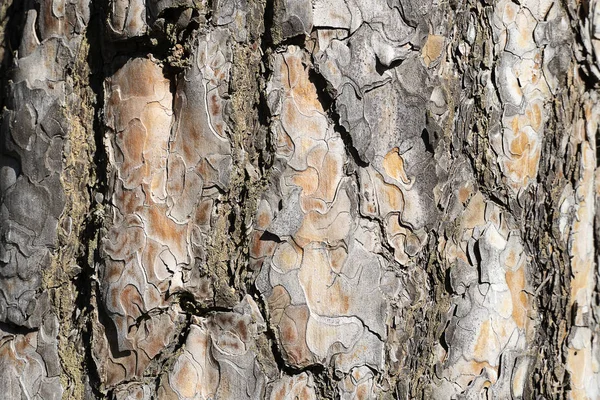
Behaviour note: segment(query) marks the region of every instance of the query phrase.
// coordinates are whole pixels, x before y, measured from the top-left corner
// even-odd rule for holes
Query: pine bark
[[[600,274],[598,253],[600,180],[596,139],[600,117],[600,2],[571,0],[448,0],[5,0],[0,6],[0,384],[6,399],[415,399],[600,399]]]

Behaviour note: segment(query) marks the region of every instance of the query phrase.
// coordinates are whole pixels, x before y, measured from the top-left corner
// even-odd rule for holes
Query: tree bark
[[[0,386],[6,399],[293,399],[471,399],[600,399],[600,314],[597,204],[600,192],[596,139],[600,114],[600,2],[571,0],[449,0],[7,0],[0,5],[1,114],[0,121]]]

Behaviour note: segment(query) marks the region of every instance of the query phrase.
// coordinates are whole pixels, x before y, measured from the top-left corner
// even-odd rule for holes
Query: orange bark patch
[[[185,166],[183,162],[180,157],[173,156],[175,157],[170,157],[168,165],[168,172],[167,189],[168,193],[172,196],[180,196],[183,192],[184,188]]]
[[[272,255],[274,250],[277,243],[269,240],[261,240],[261,236],[265,233],[260,231],[254,231],[252,234],[253,237],[251,241],[250,252],[250,256],[254,258],[261,258],[270,255]]]
[[[173,379],[172,383],[176,391],[183,396],[187,398],[193,398],[195,394],[196,390],[196,384],[198,380],[198,376],[195,369],[188,360],[186,360],[181,362],[182,365],[172,379]]]
[[[273,264],[284,272],[288,272],[294,269],[299,268],[300,264],[300,255],[298,251],[294,248],[293,244],[285,242],[279,245],[275,251],[273,258]]]
[[[400,211],[404,210],[404,198],[401,190],[397,187],[393,185],[387,184],[379,177],[377,177],[378,182],[376,182],[376,191],[379,204],[380,210],[383,216],[389,212]]]
[[[591,374],[587,371],[588,367],[586,357],[586,351],[583,349],[578,349],[568,348],[567,364],[571,377],[571,382],[575,389],[573,393],[575,399],[589,399],[585,395],[585,390],[581,390],[585,387],[585,378]]]
[[[475,196],[471,198],[463,216],[463,224],[464,228],[471,229],[477,226],[485,224],[485,202],[483,197],[479,191]]]
[[[315,87],[308,78],[308,73],[306,69],[303,65],[300,56],[293,54],[285,56],[285,63],[282,63],[282,79],[285,89],[289,90],[298,105],[300,112],[306,115],[311,115],[316,111],[323,113],[322,105],[318,100]]]
[[[302,188],[303,190],[302,194],[305,196],[313,194],[319,186],[319,174],[316,169],[310,167],[305,170],[293,175],[291,180],[293,184],[298,186]]]
[[[388,176],[396,180],[405,184],[409,184],[410,180],[408,177],[404,168],[404,160],[400,154],[398,148],[394,148],[389,152],[385,155],[383,162],[383,167]]]
[[[461,203],[465,204],[469,197],[471,193],[471,191],[469,187],[465,185],[464,185],[459,189],[458,193],[459,201],[460,199]]]
[[[320,191],[324,196],[324,200],[332,202],[334,197],[342,175],[343,162],[336,155],[329,151],[325,156],[320,170],[319,171],[324,177],[320,179],[319,186]]]
[[[522,131],[516,131],[515,137],[510,144],[510,151],[513,155],[518,156],[522,155],[523,153],[527,151],[530,144],[526,133]]]
[[[435,35],[429,35],[425,44],[422,50],[422,56],[425,63],[427,67],[441,56],[444,48],[444,43],[445,39],[443,36]]]
[[[172,220],[166,216],[166,209],[163,207],[154,206],[146,208],[146,216],[145,220],[148,236],[169,247],[178,262],[184,262],[187,253],[186,248],[186,236],[187,226],[177,224]]]
[[[506,5],[504,9],[504,20],[507,21],[514,21],[516,17],[516,7],[511,3],[507,5]]]
[[[210,220],[212,212],[213,201],[212,199],[208,199],[200,202],[197,208],[194,220],[196,224],[202,226],[206,226],[210,225]]]
[[[282,345],[287,355],[295,365],[307,365],[312,360],[312,354],[306,344],[306,332],[309,315],[309,309],[305,305],[301,306],[288,306],[280,322],[280,332]]]
[[[257,223],[256,225],[257,229],[266,229],[270,224],[272,220],[272,216],[270,212],[270,208],[267,203],[263,201],[259,206],[257,212],[256,219]]]
[[[342,247],[338,247],[330,250],[330,259],[332,270],[337,273],[341,273],[341,271],[345,263],[347,256],[346,249]]]
[[[279,154],[287,155],[291,155],[294,150],[294,144],[291,138],[283,129],[278,129],[276,140],[277,150]]]
[[[122,169],[122,172],[127,175],[132,168],[139,167],[143,162],[143,153],[145,148],[146,136],[146,130],[139,120],[133,120],[125,131],[117,135],[121,142],[120,147],[124,157]]]
[[[167,82],[163,76],[161,68],[148,59],[137,58],[130,62],[116,74],[117,76],[116,80],[121,88],[123,98],[138,96],[139,97],[146,97],[154,94],[155,84]]]
[[[474,349],[474,359],[478,361],[483,361],[488,359],[490,347],[495,345],[495,335],[492,329],[491,325],[491,321],[489,319],[484,321],[481,325],[479,333]]]
[[[519,329],[524,329],[527,316],[527,308],[528,310],[527,297],[523,291],[525,288],[525,275],[524,268],[522,267],[513,272],[509,270],[506,273],[506,281],[510,291],[513,304],[513,309],[512,316]]]
[[[282,119],[288,129],[295,129],[298,125],[298,116],[299,112],[294,102],[290,99],[285,99],[284,103],[282,115]]]
[[[271,295],[267,300],[268,305],[271,315],[271,320],[274,324],[279,325],[281,319],[284,311],[290,303],[291,299],[288,292],[284,287],[280,285],[276,285],[273,289]]]
[[[533,103],[528,109],[526,113],[529,119],[531,126],[536,132],[540,132],[542,125],[542,111],[538,103]]]
[[[119,303],[123,308],[127,316],[136,317],[140,315],[140,308],[137,308],[144,304],[143,300],[139,291],[134,285],[126,285],[122,290],[119,296]]]
[[[219,116],[221,111],[221,109],[218,96],[214,93],[210,93],[212,94],[209,97],[210,103],[210,107],[209,105],[211,115],[215,116]]]

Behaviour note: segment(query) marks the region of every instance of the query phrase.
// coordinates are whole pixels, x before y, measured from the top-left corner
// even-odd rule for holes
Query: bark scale
[[[0,140],[0,384],[7,398],[209,399],[310,398],[548,398],[597,399],[600,395],[600,321],[597,201],[600,193],[596,139],[600,114],[600,3],[592,1],[278,0],[29,0],[0,5],[2,87]]]

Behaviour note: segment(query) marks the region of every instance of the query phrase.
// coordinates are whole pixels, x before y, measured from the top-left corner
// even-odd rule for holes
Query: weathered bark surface
[[[5,398],[126,399],[401,398],[600,399],[600,317],[597,201],[600,197],[596,139],[600,117],[600,2],[536,0],[519,1],[311,0],[8,0],[0,6],[1,111],[0,139],[0,387]]]

